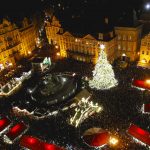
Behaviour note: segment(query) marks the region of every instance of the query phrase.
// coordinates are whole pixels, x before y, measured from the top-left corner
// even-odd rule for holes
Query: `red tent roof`
[[[63,149],[53,144],[45,143],[43,141],[42,145],[43,143],[42,147],[44,148],[41,150],[63,150]]]
[[[150,133],[149,132],[144,130],[137,126],[133,124],[131,124],[127,132],[129,134],[135,138],[146,144],[150,146]]]
[[[24,130],[28,128],[27,127],[23,122],[19,122],[21,123],[18,123],[12,127],[6,135],[10,140],[14,140],[16,138],[24,131],[26,131]]]
[[[147,80],[133,80],[133,81],[132,85],[137,87],[150,90],[150,84],[145,81]]]
[[[42,142],[37,138],[36,137],[28,136],[27,137],[26,135],[22,137],[20,141],[20,146],[26,148],[33,150],[37,150],[40,149],[41,145]]]
[[[109,133],[106,131],[99,128],[92,128],[86,131],[85,132],[83,135],[83,139],[84,141],[87,145],[95,147],[99,147],[107,144],[109,140]]]
[[[4,130],[5,128],[9,126],[11,122],[8,118],[4,117],[5,118],[1,118],[0,121],[0,132]]]
[[[144,112],[146,113],[150,113],[150,104],[144,104]]]
[[[53,144],[48,143],[44,142],[37,138],[36,137],[28,136],[26,136],[26,135],[22,137],[20,141],[20,146],[26,148],[33,150],[63,150],[63,149]]]

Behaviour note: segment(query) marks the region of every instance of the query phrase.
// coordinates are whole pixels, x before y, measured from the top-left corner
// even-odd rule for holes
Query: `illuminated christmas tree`
[[[89,86],[92,88],[94,88],[98,90],[101,89],[101,90],[108,89],[109,89],[118,85],[118,83],[116,79],[115,78],[114,72],[110,63],[108,62],[106,53],[104,51],[105,46],[103,45],[101,45],[100,48],[101,48],[100,55],[98,59],[97,64],[96,63],[95,68],[93,72],[93,79],[89,81]]]

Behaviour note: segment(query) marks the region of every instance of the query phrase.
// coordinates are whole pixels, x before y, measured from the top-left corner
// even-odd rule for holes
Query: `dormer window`
[[[99,33],[98,39],[103,40],[103,34],[101,33]]]

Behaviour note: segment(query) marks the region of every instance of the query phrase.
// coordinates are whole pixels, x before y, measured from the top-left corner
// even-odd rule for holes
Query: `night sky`
[[[22,12],[32,12],[37,11],[45,7],[50,7],[54,5],[56,10],[57,9],[59,8],[58,4],[62,4],[61,5],[60,7],[64,7],[66,11],[66,9],[72,10],[72,12],[80,13],[84,14],[84,10],[86,14],[86,11],[91,11],[96,14],[99,13],[105,13],[107,12],[109,14],[116,14],[121,11],[124,10],[131,8],[133,8],[138,9],[142,3],[142,0],[1,0],[1,2],[0,9],[1,13],[5,14],[13,12],[13,13]]]
[[[104,18],[107,17],[109,18],[109,23],[113,25],[117,23],[118,23],[119,20],[124,20],[123,24],[127,22],[131,23],[133,11],[134,8],[136,11],[138,17],[141,13],[140,9],[141,10],[143,6],[143,0],[1,0],[0,11],[0,16],[1,18],[6,16],[18,18],[21,16],[34,14],[36,12],[40,12],[45,9],[53,8],[56,16],[60,19],[62,23],[66,28],[70,28],[74,26],[75,27],[73,28],[86,30],[86,33],[90,28],[95,29],[95,31],[98,26],[102,28],[102,22],[104,22]]]

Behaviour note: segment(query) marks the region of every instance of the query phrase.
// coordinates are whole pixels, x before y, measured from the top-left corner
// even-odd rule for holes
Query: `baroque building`
[[[20,51],[20,55],[23,56],[27,56],[31,54],[32,52],[36,47],[36,39],[38,35],[37,31],[38,31],[35,25],[36,24],[30,23],[29,22],[27,18],[24,18],[23,22],[22,23],[22,29],[21,27],[19,31],[20,31],[21,44],[22,50]]]
[[[35,29],[33,24],[29,24],[26,17],[26,19],[23,20],[23,26],[20,28],[17,27],[16,24],[15,24],[11,22],[6,19],[3,19],[2,23],[0,25],[0,69],[4,69],[5,67],[14,66],[15,66],[17,61],[22,57],[27,56],[27,52],[32,52],[32,50],[34,50],[36,43],[35,39],[37,35],[36,32],[37,29]]]
[[[105,50],[107,54],[109,62],[110,61],[112,63],[115,57],[115,52],[116,42],[115,38],[116,38],[113,30],[108,31],[104,33],[90,34],[78,34],[67,31],[64,30],[58,20],[54,15],[51,21],[46,23],[45,30],[46,28],[46,33],[49,43],[54,44],[57,49],[60,49],[60,53],[61,57],[66,57],[75,59],[81,61],[85,62],[89,62],[96,63],[96,61],[98,57],[100,44],[105,44]],[[107,20],[106,18],[106,22],[107,24]]]
[[[108,59],[111,63],[117,58],[126,61],[128,60],[133,61],[137,60],[139,56],[138,53],[140,50],[140,45],[142,29],[142,25],[140,25],[129,27],[125,27],[121,26],[113,28],[104,32],[85,34],[79,34],[73,33],[69,31],[66,31],[62,28],[60,23],[58,19],[54,16],[53,16],[51,20],[52,21],[47,22],[45,27],[46,31],[46,33],[49,43],[54,44],[57,49],[60,49],[60,56],[62,57],[66,57],[75,59],[81,61],[87,62],[91,62],[95,64],[98,57],[100,44],[104,44],[105,45],[105,49]],[[105,24],[107,27],[108,23],[108,19],[106,18],[105,18]]]
[[[140,53],[140,57],[139,66],[145,66],[143,67],[150,66],[150,33],[146,35],[142,38],[141,42]]]
[[[117,59],[119,57],[124,60],[125,59],[129,61],[135,61],[139,59],[139,55],[141,39],[142,31],[142,25],[139,25],[135,26],[129,26],[129,27],[127,26],[115,27],[115,32],[117,37],[116,41],[117,45],[117,53],[116,51],[117,57],[116,55]]]

